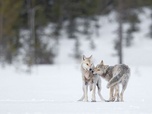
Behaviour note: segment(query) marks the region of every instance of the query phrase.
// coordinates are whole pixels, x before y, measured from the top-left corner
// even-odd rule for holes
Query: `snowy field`
[[[19,72],[20,71],[16,72],[14,68],[8,67],[4,69],[0,69],[1,74],[0,79],[0,114],[102,114],[100,113],[107,114],[152,114],[152,104],[151,77],[151,73],[152,67],[131,67],[132,73],[128,87],[124,94],[124,98],[125,102],[101,102],[97,95],[97,102],[91,102],[91,92],[89,92],[89,102],[78,102],[77,100],[81,97],[82,93],[81,85],[82,85],[81,81],[81,77],[80,70],[78,65],[65,65],[63,66],[42,66],[33,68],[33,73],[30,75]],[[109,95],[108,90],[106,87],[107,82],[102,79],[102,94],[105,99],[108,99]]]
[[[58,55],[55,60],[56,65],[35,66],[31,68],[32,73],[26,73],[22,72],[20,66],[16,66],[19,70],[12,66],[7,66],[4,68],[0,67],[0,114],[152,114],[152,74],[152,40],[147,38],[146,35],[148,31],[148,25],[150,25],[149,14],[151,13],[147,9],[140,17],[141,21],[140,26],[140,31],[134,34],[133,46],[128,48],[124,47],[124,63],[129,65],[131,68],[131,76],[126,90],[124,96],[124,102],[101,102],[96,94],[97,102],[91,102],[91,92],[89,92],[89,102],[80,102],[76,101],[82,96],[82,84],[80,68],[80,61],[75,62],[72,57],[74,45],[74,41],[68,39],[64,35],[62,40],[59,41],[60,45]],[[91,50],[89,45],[89,41],[84,38],[81,39],[81,52],[87,56],[93,55],[93,60],[95,64],[99,63],[102,58],[104,60],[105,64],[112,65],[116,64],[118,59],[116,56],[112,56],[117,52],[113,48],[113,41],[116,39],[117,35],[115,31],[117,27],[117,23],[113,20],[109,25],[109,19],[114,19],[115,14],[112,14],[107,17],[100,18],[101,26],[103,27],[99,30],[100,38],[93,34],[94,42],[96,46],[95,50]],[[107,82],[102,79],[102,89],[101,93],[105,99],[109,99],[109,91],[106,87]]]

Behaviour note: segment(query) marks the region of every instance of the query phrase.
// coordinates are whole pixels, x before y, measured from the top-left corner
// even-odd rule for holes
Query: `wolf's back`
[[[112,76],[113,74],[113,76],[109,82],[108,81],[107,88],[109,88],[121,82],[122,81],[127,81],[128,82],[130,75],[130,69],[127,65],[121,64],[117,65],[115,65],[113,71]]]

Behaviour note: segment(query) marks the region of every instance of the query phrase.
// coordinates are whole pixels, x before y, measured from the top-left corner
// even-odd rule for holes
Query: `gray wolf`
[[[99,75],[93,74],[93,70],[94,66],[92,60],[92,54],[90,57],[86,57],[83,55],[81,66],[82,78],[83,86],[82,84],[83,93],[82,97],[78,100],[81,101],[83,101],[83,99],[86,103],[88,100],[88,86],[90,86],[90,91],[92,91],[92,102],[95,102],[96,100],[95,93],[96,89],[96,85],[98,89],[98,94],[101,100],[101,101],[105,101],[100,92],[101,92],[101,80]]]
[[[114,101],[116,96],[117,98],[116,102],[117,101],[121,101],[121,102],[125,101],[123,99],[124,91],[126,90],[127,86],[130,76],[130,69],[127,65],[123,64],[117,64],[113,66],[105,65],[104,64],[102,59],[101,63],[96,66],[93,71],[93,74],[97,74],[99,75],[107,81],[108,81],[107,88],[110,88],[110,94],[109,101]],[[119,92],[119,84],[123,85],[122,86],[122,89],[120,95]],[[115,89],[115,93],[114,95],[114,91]]]

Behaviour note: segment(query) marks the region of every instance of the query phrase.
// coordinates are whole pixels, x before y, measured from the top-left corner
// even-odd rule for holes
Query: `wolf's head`
[[[101,75],[105,74],[109,66],[108,65],[104,65],[103,60],[93,69],[93,74],[96,74]]]
[[[92,55],[89,57],[85,57],[85,55],[84,54],[82,60],[82,64],[81,64],[83,69],[90,71],[92,71],[93,67],[94,67],[93,64],[92,59]]]

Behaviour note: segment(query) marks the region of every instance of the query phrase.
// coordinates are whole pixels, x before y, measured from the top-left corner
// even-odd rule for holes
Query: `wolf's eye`
[[[88,63],[85,65],[90,65]]]

